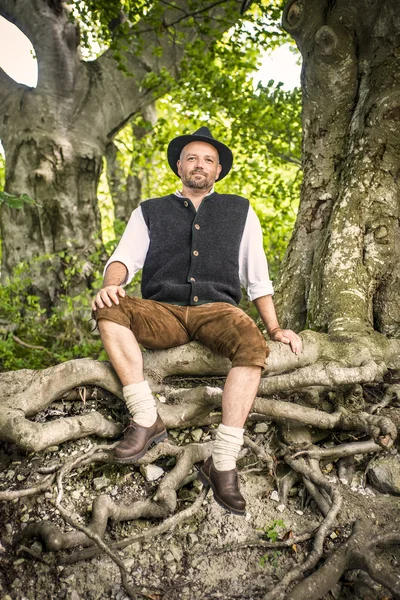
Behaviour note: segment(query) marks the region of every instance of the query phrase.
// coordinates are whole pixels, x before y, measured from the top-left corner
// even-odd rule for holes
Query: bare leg
[[[222,423],[227,426],[243,428],[245,422],[255,398],[261,378],[261,368],[256,366],[247,366],[239,367],[240,366],[231,368],[225,384],[222,401]]]
[[[98,326],[103,344],[109,358],[123,386],[144,381],[142,353],[134,335],[130,329],[107,319],[99,319]]]

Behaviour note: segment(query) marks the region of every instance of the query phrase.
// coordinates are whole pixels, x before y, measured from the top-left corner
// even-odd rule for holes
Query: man
[[[301,340],[293,331],[280,329],[272,300],[273,291],[263,250],[261,226],[247,199],[237,196],[214,193],[214,183],[229,174],[233,160],[232,153],[226,145],[214,139],[207,127],[202,127],[193,134],[180,136],[171,141],[168,148],[169,165],[182,182],[182,191],[144,202],[134,211],[118,246],[106,265],[103,287],[93,301],[93,308],[105,349],[123,385],[123,394],[132,419],[125,438],[115,449],[115,458],[122,463],[133,462],[145,454],[150,445],[160,442],[167,436],[164,424],[157,414],[155,401],[148,383],[144,380],[142,355],[138,344],[150,349],[168,348],[196,340],[214,351],[230,358],[232,365],[225,384],[222,402],[222,421],[217,430],[212,455],[200,468],[199,477],[203,483],[212,487],[216,501],[233,513],[243,515],[245,511],[245,501],[239,490],[236,459],[243,443],[243,427],[255,397],[266,358],[269,353],[264,337],[250,317],[237,307],[243,285],[260,313],[271,339],[288,344],[296,354],[301,348]],[[126,296],[123,288],[142,267],[142,299]]]

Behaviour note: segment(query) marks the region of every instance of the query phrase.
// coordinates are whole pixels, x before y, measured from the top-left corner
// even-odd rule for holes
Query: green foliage
[[[50,257],[38,257],[35,262],[19,264],[8,284],[0,287],[0,371],[12,370],[24,368],[44,368],[72,358],[88,356],[105,358],[99,338],[90,336],[90,300],[91,292],[88,290],[79,295],[72,297],[68,294],[68,286],[66,286],[66,293],[61,296],[57,305],[50,310],[45,308],[40,297],[35,293],[34,282],[43,260]],[[71,261],[67,276],[72,278],[77,268]],[[65,256],[61,256],[57,259],[65,260]]]
[[[279,520],[274,520],[272,524],[268,525],[262,530],[264,533],[263,537],[267,539],[272,542],[276,542],[281,535],[282,531],[286,526],[282,519],[277,519]]]
[[[7,205],[11,208],[15,208],[19,209],[26,205],[31,205],[40,206],[35,200],[30,197],[25,193],[19,196],[14,195],[0,190],[0,205],[3,203]]]
[[[282,530],[286,527],[284,522],[281,518],[277,520],[274,520],[272,524],[268,525],[267,524],[263,530],[265,534],[262,536],[272,542],[277,542],[280,538],[282,534]],[[275,550],[266,554],[261,557],[259,562],[260,566],[264,566],[269,562],[275,569],[278,565],[278,559],[282,553],[278,550]]]
[[[275,568],[277,568],[279,564],[278,561],[279,557],[282,555],[282,551],[276,550],[266,554],[265,554],[260,558],[259,562],[260,566],[264,567],[267,563],[269,563]]]

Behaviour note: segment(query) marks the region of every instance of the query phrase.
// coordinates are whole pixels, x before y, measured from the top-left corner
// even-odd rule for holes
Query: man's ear
[[[220,164],[218,164],[217,175],[215,179],[215,181],[217,181],[221,172],[222,168],[222,165]]]

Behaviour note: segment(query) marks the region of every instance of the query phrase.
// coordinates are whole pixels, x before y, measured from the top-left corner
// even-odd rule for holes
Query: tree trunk
[[[6,164],[6,191],[16,195],[25,193],[34,198],[39,206],[28,207],[19,212],[3,206],[1,213],[2,257],[2,277],[4,282],[19,262],[38,257],[41,270],[34,283],[37,292],[52,304],[63,291],[64,278],[71,276],[71,261],[83,259],[83,277],[68,288],[71,295],[80,291],[90,277],[90,265],[87,261],[99,237],[100,223],[96,195],[102,160],[111,139],[135,114],[150,107],[162,90],[166,91],[165,74],[174,78],[179,77],[179,64],[185,54],[186,46],[200,37],[206,44],[217,38],[240,17],[240,0],[228,0],[210,4],[210,8],[181,0],[174,3],[151,3],[146,14],[146,23],[137,22],[127,44],[119,49],[120,57],[129,73],[126,77],[110,49],[94,61],[81,61],[79,45],[79,30],[68,14],[68,5],[58,0],[50,3],[45,0],[21,1],[16,8],[14,0],[0,0],[0,15],[17,25],[33,44],[37,58],[39,75],[37,88],[33,89],[16,83],[0,68],[0,136],[5,150]],[[151,19],[152,10],[156,13],[153,27]],[[144,47],[139,53],[136,46],[139,43]],[[65,256],[53,256],[61,251]],[[196,19],[190,17],[197,10]],[[208,26],[201,28],[203,21]]]
[[[302,82],[303,100],[303,156],[304,178],[299,212],[293,236],[284,259],[277,289],[277,303],[283,325],[301,330],[306,327],[337,334],[344,333],[366,333],[374,329],[387,335],[396,337],[400,335],[400,234],[399,220],[400,198],[400,75],[398,50],[400,43],[400,13],[397,0],[345,1],[293,0],[284,8],[283,27],[293,36],[303,56]]]
[[[138,172],[137,165],[131,159],[128,173],[121,164],[117,145],[111,140],[107,145],[105,154],[107,165],[107,176],[109,187],[115,210],[115,218],[126,223],[127,223],[132,212],[140,203],[142,199],[142,190],[143,180],[147,174]],[[149,135],[149,131],[143,127],[137,126],[130,124],[131,140],[132,144],[143,139],[144,135]],[[150,104],[146,109],[142,111],[144,120],[149,122],[154,127],[157,120],[157,115],[154,103]]]

